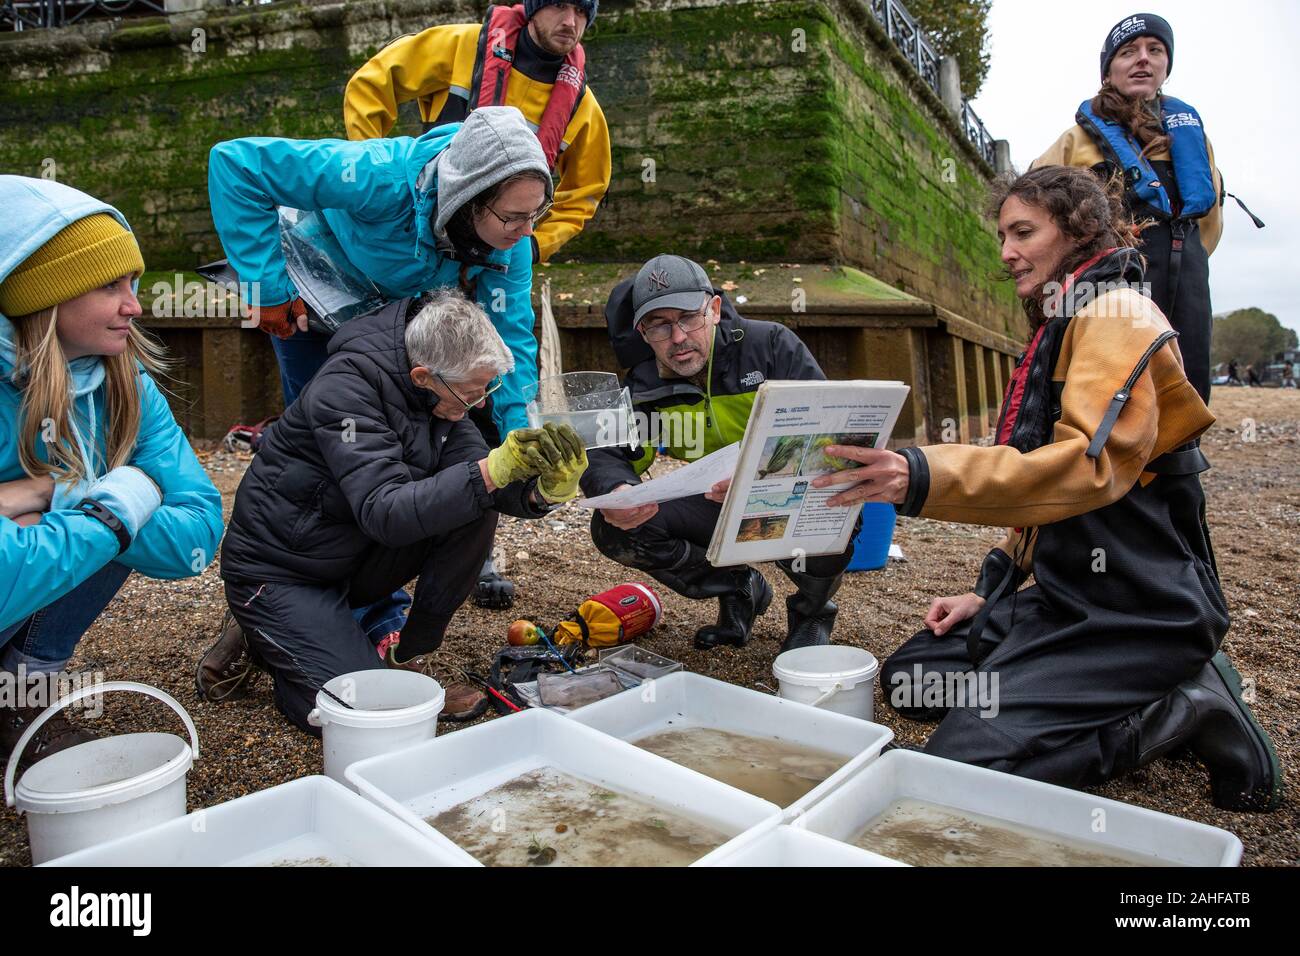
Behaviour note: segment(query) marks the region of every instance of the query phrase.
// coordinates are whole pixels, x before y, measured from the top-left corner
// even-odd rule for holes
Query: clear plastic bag
[[[310,310],[309,325],[313,330],[331,334],[347,321],[378,309],[389,301],[368,278],[361,275],[350,262],[322,214],[317,211],[304,211],[282,206],[279,210],[280,237],[289,278]]]
[[[609,697],[626,689],[618,674],[611,669],[597,666],[575,673],[540,673],[537,682],[538,696],[542,705],[569,708],[576,708]]]

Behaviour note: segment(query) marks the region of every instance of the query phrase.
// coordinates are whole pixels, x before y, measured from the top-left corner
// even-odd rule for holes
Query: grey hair
[[[460,292],[452,289],[443,289],[423,295],[416,314],[407,321],[405,332],[405,345],[412,368],[419,365],[441,374],[450,381],[467,381],[477,369],[490,367],[498,374],[504,374],[515,368],[513,356],[481,307],[465,298]]]

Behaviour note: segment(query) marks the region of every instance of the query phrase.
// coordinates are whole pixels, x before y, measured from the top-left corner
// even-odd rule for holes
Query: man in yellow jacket
[[[517,107],[536,131],[558,179],[552,209],[533,234],[534,261],[548,262],[563,245],[582,230],[608,188],[612,170],[607,122],[592,90],[586,85],[585,54],[579,39],[598,11],[598,0],[575,0],[569,3],[546,0],[528,0],[516,6],[490,6],[483,24],[440,25],[393,41],[357,70],[345,88],[344,117],[348,138],[355,140],[385,136],[393,128],[400,103],[417,100],[426,128],[461,121],[478,106],[505,105]]]

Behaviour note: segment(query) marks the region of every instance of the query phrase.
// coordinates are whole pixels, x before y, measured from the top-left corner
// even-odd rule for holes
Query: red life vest
[[[520,31],[524,29],[527,21],[522,3],[512,6],[490,6],[483,25],[474,75],[474,85],[470,95],[470,108],[505,105],[505,96]],[[585,88],[585,51],[580,43],[569,53],[560,67],[536,134],[549,164],[553,169],[562,147],[563,137]]]

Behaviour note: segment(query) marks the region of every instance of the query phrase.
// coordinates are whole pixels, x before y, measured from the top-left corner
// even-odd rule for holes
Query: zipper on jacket
[[[725,444],[721,431],[715,424],[715,417],[712,410],[711,401],[712,374],[714,351],[716,340],[717,325],[712,326],[709,357],[706,378],[705,404],[706,408],[706,428],[714,431],[720,443]]]
[[[1086,456],[1093,459],[1098,458],[1123,408],[1130,396],[1133,388],[1155,353],[1167,343],[1179,335],[1177,331],[1169,330],[1157,337],[1147,348],[1124,384],[1114,395],[1101,423],[1086,452]]]

